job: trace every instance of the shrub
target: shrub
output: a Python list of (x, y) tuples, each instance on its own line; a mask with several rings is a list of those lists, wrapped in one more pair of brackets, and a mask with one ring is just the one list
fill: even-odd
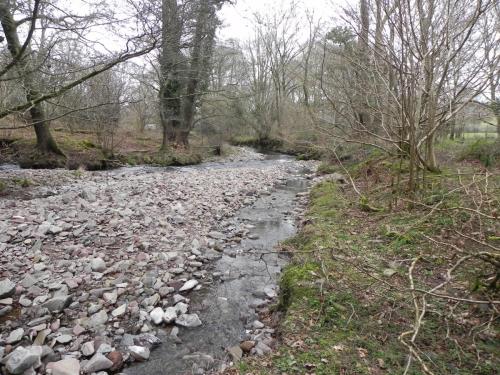
[(461, 155), (460, 160), (479, 160), (485, 167), (489, 167), (495, 165), (500, 159), (500, 146), (498, 142), (485, 139), (479, 139), (467, 146)]

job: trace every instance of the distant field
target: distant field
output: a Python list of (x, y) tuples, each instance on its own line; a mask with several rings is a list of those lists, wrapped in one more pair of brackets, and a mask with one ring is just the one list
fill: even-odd
[(495, 132), (466, 132), (462, 134), (465, 139), (478, 138), (495, 138), (497, 137), (497, 133)]

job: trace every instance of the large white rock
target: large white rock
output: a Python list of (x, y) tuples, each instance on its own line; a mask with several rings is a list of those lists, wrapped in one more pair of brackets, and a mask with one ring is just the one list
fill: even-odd
[(138, 361), (144, 361), (148, 359), (149, 359), (150, 354), (150, 350), (146, 347), (133, 345), (128, 347), (130, 353), (133, 358)]
[(168, 324), (173, 323), (177, 317), (177, 312), (175, 308), (176, 307), (167, 307), (163, 315), (163, 321)]
[(155, 308), (150, 312), (150, 316), (153, 322), (157, 325), (161, 324), (163, 320), (164, 312), (162, 308), (158, 307), (156, 308)]
[(122, 305), (112, 311), (111, 314), (113, 317), (117, 317), (122, 315), (125, 314), (127, 308), (127, 304), (122, 304)]
[(188, 291), (192, 289), (197, 286), (199, 282), (196, 280), (192, 279), (187, 281), (186, 281), (183, 286), (179, 289), (180, 292), (187, 291)]
[(174, 308), (178, 316), (179, 315), (186, 314), (188, 310), (188, 306), (187, 304), (183, 302), (180, 302), (176, 304)]
[(23, 328), (19, 328), (11, 332), (5, 341), (7, 344), (11, 344), (19, 342), (22, 338), (24, 334), (24, 330)]

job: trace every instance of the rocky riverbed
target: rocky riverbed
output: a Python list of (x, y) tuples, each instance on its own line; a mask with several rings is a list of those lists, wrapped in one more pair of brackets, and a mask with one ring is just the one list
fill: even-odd
[[(153, 349), (161, 344), (168, 328), (169, 340), (182, 342), (183, 335), (192, 337), (204, 324), (197, 310), (201, 307), (190, 303), (192, 298), (224, 279), (224, 270), (213, 269), (214, 263), (228, 252), (233, 252), (246, 240), (257, 240), (253, 225), (233, 219), (244, 207), (251, 207), (262, 197), (271, 196), (277, 184), (283, 183), (305, 168), (314, 169), (314, 162), (299, 162), (288, 159), (265, 160), (263, 155), (246, 150), (229, 160), (192, 167), (176, 168), (134, 167), (105, 172), (72, 172), (60, 170), (1, 170), (2, 178), (31, 181), (21, 197), (0, 197), (0, 355), (2, 368), (10, 374), (43, 374), (64, 375), (117, 373), (130, 363), (148, 361)], [(234, 349), (228, 360), (237, 359), (244, 351), (259, 355), (270, 348), (264, 342), (249, 341)], [(268, 340), (272, 330), (259, 321), (257, 316), (248, 315), (246, 325)], [(276, 292), (272, 287), (255, 291), (262, 301), (274, 299)], [(198, 362), (209, 361), (209, 355), (197, 353)], [(294, 212), (287, 212), (293, 221)]]

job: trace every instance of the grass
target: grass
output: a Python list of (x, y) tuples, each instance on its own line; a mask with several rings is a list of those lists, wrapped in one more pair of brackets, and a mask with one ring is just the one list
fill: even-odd
[[(363, 210), (358, 198), (350, 188), (339, 186), (332, 182), (324, 182), (314, 187), (306, 219), (307, 223), (296, 236), (281, 245), (294, 253), (293, 260), (282, 274), (280, 302), (277, 308), (286, 313), (279, 327), (281, 342), (277, 350), (263, 359), (248, 358), (238, 368), (240, 374), (404, 374), (408, 351), (399, 338), (402, 333), (413, 329), (415, 312), (409, 288), (408, 269), (413, 259), (420, 257), (415, 267), (414, 276), (419, 288), (428, 288), (439, 284), (454, 255), (447, 246), (441, 247), (427, 240), (426, 236), (464, 246), (458, 239), (448, 235), (454, 230), (465, 230), (470, 224), (475, 231), (474, 216), (466, 212), (435, 211), (431, 216), (427, 207), (409, 205), (401, 198), (397, 204), (382, 187), (390, 179), (392, 163), (376, 157), (350, 167), (358, 185), (382, 210), (376, 212)], [(457, 303), (451, 315), (449, 308), (454, 305), (443, 299), (429, 298), (431, 313), (427, 314), (415, 343), (434, 374), (493, 374), (500, 366), (499, 347), (495, 337), (499, 328), (495, 323), (483, 334), (474, 336), (469, 333), (481, 324), (487, 324), (491, 311)], [(459, 292), (471, 298), (498, 298), (498, 289), (488, 289), (480, 275), (489, 273), (492, 269), (483, 263), (473, 261), (457, 275), (452, 289), (443, 292)], [(444, 174), (430, 177), (427, 190), (419, 197), (424, 204), (440, 203), (442, 209), (469, 204), (470, 197), (458, 192), (450, 195), (451, 186), (459, 184), (455, 175)], [(497, 174), (489, 183), (491, 207), (499, 208), (500, 182)], [(482, 224), (490, 228), (490, 236), (500, 232), (497, 220), (483, 220)], [(413, 360), (407, 374), (424, 374), (418, 362)], [(335, 166), (325, 167), (328, 172), (335, 171)], [(367, 168), (372, 172), (366, 182)], [(468, 243), (467, 248), (472, 251), (473, 245)]]

